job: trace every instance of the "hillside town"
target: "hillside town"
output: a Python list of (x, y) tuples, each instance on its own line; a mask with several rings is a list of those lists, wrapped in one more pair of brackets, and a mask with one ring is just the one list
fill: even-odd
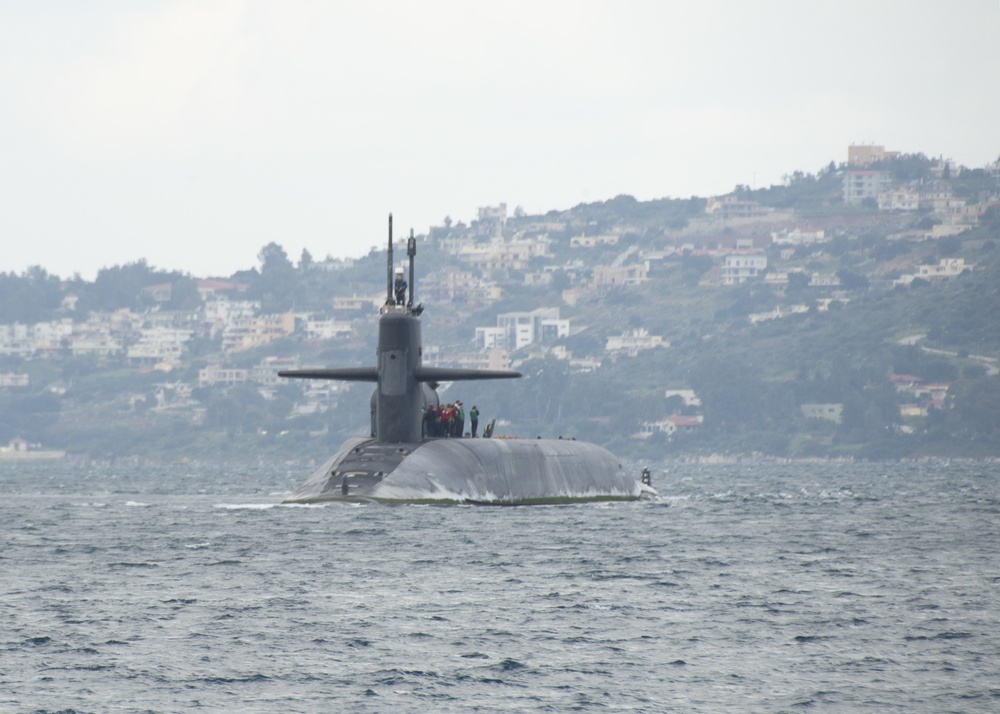
[[(978, 270), (961, 237), (1000, 217), (1000, 161), (973, 171), (942, 158), (924, 159), (918, 176), (907, 177), (907, 156), (873, 145), (850, 145), (845, 162), (812, 175), (796, 172), (772, 191), (802, 192), (802, 200), (768, 201), (768, 192), (738, 185), (732, 194), (667, 203), (667, 218), (641, 210), (644, 205), (627, 196), (573, 210), (530, 216), (503, 203), (480, 208), (468, 224), (448, 218), (418, 238), (420, 251), (436, 257), (418, 264), (417, 299), (454, 318), (447, 341), (424, 341), (424, 364), (495, 369), (517, 368), (533, 360), (559, 360), (570, 374), (591, 374), (643, 354), (668, 355), (677, 336), (638, 321), (608, 324), (598, 316), (609, 297), (664, 281), (724, 298), (727, 291), (766, 289), (773, 299), (762, 310), (748, 309), (739, 318), (750, 328), (843, 308), (863, 293), (960, 280)], [(252, 387), (264, 401), (273, 401), (281, 388), (295, 391), (284, 417), (290, 419), (332, 411), (351, 384), (317, 381), (290, 386), (279, 383), (278, 370), (322, 365), (331, 357), (352, 358), (372, 340), (374, 317), (386, 298), (377, 270), (366, 276), (360, 270), (381, 260), (376, 249), (368, 259), (302, 259), (296, 267), (274, 243), (259, 268), (228, 277), (184, 278), (197, 292), (177, 308), (178, 280), (145, 284), (114, 310), (80, 309), (79, 282), (61, 281), (61, 299), (46, 320), (0, 323), (0, 394), (44, 392), (59, 398), (72, 392), (74, 377), (30, 365), (76, 358), (148, 376), (140, 391), (124, 390), (113, 398), (121, 411), (176, 414), (193, 425), (205, 425), (208, 394), (240, 385)], [(708, 419), (692, 383), (659, 385), (667, 413), (638, 415), (628, 431), (636, 442), (697, 431)], [(900, 428), (912, 430), (916, 419), (947, 406), (949, 384), (904, 374), (890, 375), (899, 397)], [(290, 284), (315, 283), (327, 291), (304, 309), (297, 300), (277, 301), (254, 282), (280, 272)], [(807, 402), (797, 405), (803, 418), (841, 423), (843, 402)], [(0, 442), (23, 446), (45, 434), (22, 434), (13, 422), (0, 435)], [(839, 188), (820, 211), (807, 201), (809, 189), (826, 186)], [(996, 354), (978, 356), (988, 375), (996, 374)], [(515, 297), (540, 295), (538, 304)], [(842, 257), (857, 255), (850, 265)]]

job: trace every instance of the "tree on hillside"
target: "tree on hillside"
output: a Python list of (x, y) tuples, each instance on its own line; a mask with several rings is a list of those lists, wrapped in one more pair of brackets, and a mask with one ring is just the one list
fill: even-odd
[[(109, 310), (135, 306), (142, 288), (156, 283), (153, 272), (144, 259), (132, 263), (99, 270), (93, 285), (92, 299), (96, 308)], [(82, 296), (81, 300), (89, 308), (90, 296)]]
[(258, 254), (261, 267), (254, 291), (262, 303), (262, 311), (266, 314), (289, 311), (295, 304), (298, 290), (296, 271), (285, 250), (278, 243), (271, 242), (263, 247)]
[(197, 288), (197, 283), (194, 278), (184, 275), (178, 275), (171, 281), (171, 297), (166, 305), (167, 309), (184, 311), (197, 309), (201, 305), (202, 301), (201, 296)]
[(979, 379), (965, 380), (954, 385), (949, 391), (949, 397), (954, 405), (953, 416), (959, 428), (969, 437), (996, 441), (1000, 436), (1000, 380), (995, 377), (985, 377)]
[(0, 323), (32, 323), (48, 319), (61, 304), (62, 296), (61, 282), (57, 276), (49, 275), (43, 268), (36, 266), (30, 268), (21, 275), (10, 273), (0, 273)]
[(123, 308), (134, 309), (145, 309), (156, 304), (149, 295), (143, 293), (143, 288), (167, 283), (170, 287), (170, 299), (162, 306), (172, 310), (193, 310), (198, 308), (202, 301), (194, 278), (176, 271), (165, 271), (152, 268), (143, 259), (136, 262), (100, 269), (93, 283), (88, 283), (76, 277), (70, 286), (70, 290), (78, 294), (77, 310), (83, 314), (91, 310), (110, 311)]
[(979, 203), (982, 196), (989, 196), (998, 190), (998, 182), (986, 169), (968, 169), (963, 167), (951, 182), (952, 189), (955, 196), (966, 199), (970, 203)]
[(900, 156), (874, 163), (873, 168), (881, 170), (888, 170), (891, 174), (894, 181), (899, 182), (906, 182), (924, 179), (931, 179), (933, 175), (931, 169), (934, 162), (922, 153), (902, 154)]
[(272, 273), (289, 272), (293, 270), (293, 266), (287, 255), (283, 247), (274, 242), (272, 242), (262, 247), (257, 256), (261, 264), (261, 273)]
[(681, 277), (682, 281), (686, 286), (691, 287), (696, 286), (704, 274), (713, 268), (714, 262), (710, 256), (685, 254), (681, 260), (681, 266), (682, 270)]

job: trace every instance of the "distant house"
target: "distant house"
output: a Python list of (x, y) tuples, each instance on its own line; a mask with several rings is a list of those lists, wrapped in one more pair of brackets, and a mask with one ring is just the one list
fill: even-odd
[(846, 204), (860, 204), (866, 199), (877, 200), (879, 194), (887, 190), (891, 183), (891, 177), (888, 172), (869, 170), (849, 170), (844, 173), (843, 184), (843, 199)]
[(899, 408), (900, 416), (904, 418), (921, 417), (925, 417), (928, 415), (928, 411), (927, 407), (922, 406), (915, 404), (900, 404)]
[(227, 385), (242, 384), (248, 382), (249, 378), (249, 369), (227, 367), (217, 364), (210, 364), (199, 371), (198, 382), (199, 387), (213, 386), (218, 384)]
[(570, 320), (559, 318), (559, 308), (539, 308), (529, 312), (512, 312), (498, 315), (496, 327), (476, 327), (476, 342), (480, 350), (499, 348), (518, 350), (536, 343), (549, 343), (570, 335)]
[(972, 266), (966, 264), (964, 258), (942, 258), (937, 265), (919, 265), (916, 276), (923, 279), (948, 278), (960, 275), (967, 270), (971, 270)]
[(600, 368), (604, 360), (599, 357), (571, 357), (569, 359), (570, 371), (573, 373), (590, 373)]
[(144, 298), (145, 297), (159, 303), (170, 302), (172, 293), (172, 283), (163, 283), (144, 287), (140, 291)]
[(71, 353), (75, 356), (89, 355), (106, 356), (123, 351), (122, 340), (113, 336), (105, 329), (99, 329), (80, 334), (74, 334), (69, 340), (69, 346)]
[(898, 393), (907, 395), (919, 406), (925, 408), (931, 406), (942, 409), (945, 405), (947, 396), (950, 387), (950, 383), (923, 383), (919, 377), (913, 375), (899, 374), (892, 374), (889, 378)]
[(648, 279), (648, 269), (645, 263), (619, 266), (595, 266), (593, 274), (593, 287), (599, 290), (625, 285), (636, 285), (640, 284)]
[(524, 285), (529, 286), (546, 286), (552, 284), (553, 274), (551, 271), (542, 271), (540, 272), (527, 272), (524, 276)]
[(684, 432), (689, 432), (693, 431), (702, 425), (704, 419), (703, 415), (688, 416), (674, 415), (659, 420), (640, 423), (640, 431), (632, 436), (639, 439), (646, 439), (656, 433), (665, 433), (669, 438), (679, 431)]
[(666, 389), (664, 396), (667, 400), (673, 397), (680, 397), (686, 406), (693, 407), (701, 406), (702, 402), (693, 389)]
[(925, 233), (924, 238), (931, 240), (957, 235), (972, 229), (974, 225), (961, 223), (943, 223), (933, 225), (930, 232)]
[(175, 364), (179, 362), (186, 342), (192, 338), (192, 330), (159, 327), (141, 329), (138, 341), (127, 349), (127, 357), (130, 363), (142, 365), (156, 364), (162, 362)]
[(836, 287), (840, 285), (840, 278), (835, 274), (823, 274), (815, 272), (810, 276), (810, 280), (808, 284), (811, 287)]
[(418, 291), (421, 297), (433, 303), (459, 302), (467, 306), (487, 305), (500, 299), (503, 294), (502, 288), (491, 282), (481, 279), (472, 272), (448, 267), (428, 275), (420, 280)]
[(842, 422), (843, 403), (803, 403), (800, 408), (802, 415), (808, 419), (818, 419), (827, 420), (839, 424)]
[(917, 191), (906, 188), (899, 188), (880, 192), (877, 198), (879, 211), (910, 212), (919, 210), (920, 206), (920, 195)]
[(240, 351), (253, 348), (283, 337), (293, 334), (295, 329), (295, 317), (293, 313), (280, 314), (243, 318), (235, 320), (223, 330), (223, 341), (222, 348), (224, 352)]
[(593, 248), (599, 245), (617, 245), (621, 237), (616, 234), (608, 234), (606, 235), (591, 235), (593, 236), (582, 235), (570, 238), (570, 248)]
[(9, 441), (8, 445), (3, 449), (6, 451), (23, 453), (28, 451), (28, 442), (22, 438), (16, 437)]
[(354, 295), (350, 297), (334, 297), (332, 300), (332, 307), (334, 311), (362, 311), (373, 308), (377, 309), (385, 299), (385, 292), (380, 292), (373, 296), (360, 296)]
[(891, 159), (896, 158), (900, 155), (900, 151), (886, 151), (882, 145), (855, 145), (853, 144), (848, 147), (848, 165), (854, 167), (865, 167), (875, 163)]
[(477, 235), (490, 237), (500, 235), (502, 235), (507, 218), (507, 208), (506, 203), (501, 203), (496, 206), (479, 207), (477, 216), (476, 229)]
[(772, 240), (772, 244), (777, 245), (787, 245), (792, 246), (809, 245), (825, 241), (825, 230), (805, 231), (796, 228), (790, 231), (786, 230), (771, 233)]
[(722, 279), (723, 285), (733, 285), (740, 284), (762, 275), (767, 268), (768, 263), (766, 255), (760, 254), (753, 255), (726, 255), (723, 261)]
[(250, 287), (248, 283), (244, 283), (214, 279), (198, 279), (196, 282), (196, 288), (203, 302), (222, 293), (242, 293), (247, 291)]
[(24, 387), (28, 387), (30, 383), (30, 377), (28, 373), (18, 373), (8, 372), (6, 373), (0, 374), (0, 388)]
[(710, 197), (706, 202), (705, 213), (713, 217), (725, 220), (752, 218), (756, 218), (767, 214), (767, 209), (763, 208), (758, 202), (739, 198), (732, 194), (720, 197)]
[(904, 274), (895, 280), (893, 285), (909, 285), (917, 278), (930, 281), (948, 279), (962, 275), (966, 270), (971, 270), (973, 266), (965, 263), (964, 258), (945, 258), (939, 260), (938, 265), (919, 265), (916, 274)]
[(807, 313), (809, 309), (805, 304), (796, 304), (788, 306), (783, 309), (779, 306), (771, 311), (759, 313), (751, 313), (748, 318), (751, 324), (756, 324), (767, 321), (779, 319), (791, 315)]
[(609, 354), (623, 353), (633, 357), (641, 351), (662, 347), (669, 347), (669, 343), (662, 336), (650, 334), (645, 328), (639, 328), (614, 336), (609, 336), (606, 341), (605, 352)]
[(354, 331), (350, 322), (330, 320), (320, 320), (309, 317), (305, 322), (305, 335), (307, 340), (328, 340), (350, 335)]

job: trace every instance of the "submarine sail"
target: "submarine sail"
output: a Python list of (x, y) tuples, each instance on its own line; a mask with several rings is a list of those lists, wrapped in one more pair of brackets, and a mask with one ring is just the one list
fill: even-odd
[(392, 215), (389, 219), (386, 300), (380, 311), (375, 366), (281, 371), (279, 377), (374, 382), (370, 437), (350, 439), (314, 473), (284, 502), (297, 503), (350, 500), (500, 504), (549, 503), (588, 500), (633, 500), (656, 492), (627, 473), (616, 457), (602, 447), (581, 441), (557, 439), (440, 438), (424, 434), (424, 416), (428, 408), (440, 406), (436, 389), (440, 382), (489, 379), (511, 379), (523, 376), (515, 370), (484, 370), (422, 366), (421, 305), (413, 306), (416, 244), (412, 229), (407, 244), (410, 284), (403, 279), (402, 269), (393, 270)]

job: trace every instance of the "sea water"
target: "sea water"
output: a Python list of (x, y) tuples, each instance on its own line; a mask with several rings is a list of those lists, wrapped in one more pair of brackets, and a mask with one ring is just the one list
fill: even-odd
[(663, 712), (772, 711), (982, 712), (1000, 709), (1000, 464), (669, 465), (653, 471), (658, 501), (527, 507), (375, 505), (281, 506), (280, 502), (310, 469), (253, 467), (89, 468), (41, 464), (0, 466), (0, 712), (234, 712), (617, 711)]

